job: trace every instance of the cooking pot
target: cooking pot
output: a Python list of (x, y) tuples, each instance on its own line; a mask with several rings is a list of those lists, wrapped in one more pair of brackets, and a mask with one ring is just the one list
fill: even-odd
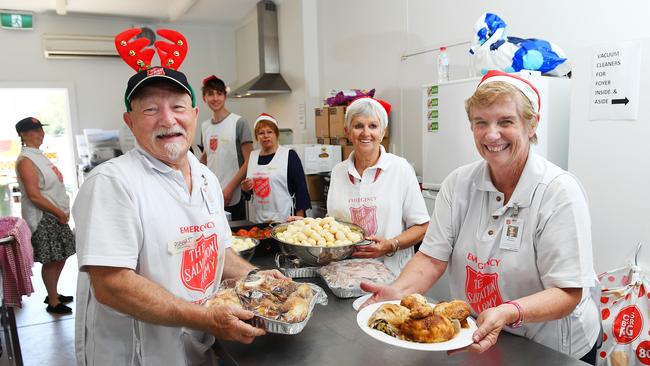
[(348, 226), (353, 231), (361, 234), (361, 240), (354, 243), (329, 247), (313, 246), (289, 243), (278, 238), (278, 234), (284, 232), (291, 223), (271, 224), (271, 237), (278, 242), (282, 253), (289, 256), (293, 255), (297, 257), (301, 265), (316, 266), (322, 266), (334, 261), (338, 261), (349, 257), (352, 253), (355, 246), (360, 245), (368, 245), (373, 242), (365, 239), (365, 232), (363, 228), (355, 224), (338, 221), (338, 223)]

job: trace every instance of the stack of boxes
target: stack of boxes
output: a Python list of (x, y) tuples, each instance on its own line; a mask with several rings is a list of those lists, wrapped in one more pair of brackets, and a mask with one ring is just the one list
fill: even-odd
[[(353, 150), (352, 142), (347, 139), (344, 128), (346, 106), (336, 106), (334, 107), (321, 107), (315, 109), (315, 131), (318, 144), (322, 144), (341, 145), (342, 159), (347, 159), (349, 155)], [(384, 138), (381, 143), (388, 152), (389, 150), (389, 128), (387, 128)]]

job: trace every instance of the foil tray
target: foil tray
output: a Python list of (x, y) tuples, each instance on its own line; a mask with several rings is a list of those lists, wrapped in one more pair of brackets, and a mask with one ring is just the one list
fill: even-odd
[(324, 290), (320, 287), (314, 284), (308, 283), (314, 292), (314, 296), (310, 303), (307, 317), (302, 321), (298, 323), (289, 323), (271, 319), (256, 315), (252, 318), (251, 323), (253, 326), (264, 329), (270, 333), (292, 335), (300, 333), (304, 328), (311, 317), (314, 308), (316, 304), (327, 305), (328, 299)]
[(328, 284), (327, 281), (324, 281), (335, 296), (339, 298), (354, 298), (362, 296), (369, 293), (359, 288), (347, 288), (333, 287)]
[(290, 256), (279, 253), (276, 253), (275, 259), (276, 267), (286, 276), (292, 278), (305, 278), (318, 277), (318, 267), (305, 267), (301, 266), (300, 259), (294, 256)]

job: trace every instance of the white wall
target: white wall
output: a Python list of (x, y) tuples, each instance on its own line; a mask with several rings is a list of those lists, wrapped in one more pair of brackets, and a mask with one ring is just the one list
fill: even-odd
[[(119, 58), (84, 60), (53, 60), (44, 58), (41, 46), (41, 33), (55, 33), (99, 35), (113, 35), (140, 22), (123, 18), (96, 17), (67, 15), (63, 16), (36, 14), (34, 18), (35, 26), (33, 31), (20, 31), (0, 30), (0, 42), (3, 48), (3, 56), (0, 62), (0, 78), (6, 85), (26, 83), (34, 87), (54, 82), (70, 83), (74, 89), (76, 104), (72, 111), (74, 134), (79, 133), (84, 128), (122, 129), (123, 96), (127, 80), (135, 72)], [(188, 77), (191, 84), (200, 95), (201, 80), (208, 74), (217, 73), (228, 79), (234, 79), (236, 74), (234, 30), (214, 26), (181, 24), (174, 23), (160, 25), (178, 30), (187, 37), (189, 45), (189, 53), (181, 69)], [(199, 106), (202, 120), (209, 117), (209, 110), (201, 100)], [(153, 62), (159, 62), (156, 55)]]
[[(320, 104), (319, 98), (307, 86), (318, 82), (318, 70), (311, 64), (305, 66), (306, 60), (312, 60), (319, 55), (312, 50), (317, 41), (315, 0), (276, 0), (278, 15), (278, 26), (280, 61), (280, 72), (291, 89), (291, 93), (262, 98), (248, 98), (236, 99), (242, 108), (242, 115), (251, 122), (261, 113), (271, 114), (278, 120), (280, 128), (289, 128), (293, 130), (295, 143), (304, 143), (315, 142), (313, 112), (313, 108)], [(259, 74), (259, 63), (257, 21), (256, 13), (251, 15), (236, 31), (236, 43), (238, 67), (235, 88), (247, 82)]]
[[(650, 225), (644, 224), (648, 215), (645, 209), (650, 202), (647, 190), (650, 177), (648, 120), (624, 123), (610, 122), (590, 123), (585, 119), (590, 65), (584, 58), (585, 46), (601, 42), (650, 37), (650, 23), (646, 19), (650, 9), (650, 3), (643, 0), (616, 2), (602, 0), (550, 1), (533, 3), (529, 1), (499, 0), (488, 2), (461, 0), (450, 2), (422, 0), (395, 1), (385, 0), (329, 0), (319, 2), (321, 65), (321, 91), (323, 95), (331, 88), (378, 88), (377, 95), (394, 104), (392, 142), (397, 144), (396, 151), (415, 164), (417, 172), (422, 172), (421, 156), (420, 85), (436, 81), (436, 53), (428, 53), (400, 61), (403, 52), (472, 39), (474, 21), (485, 11), (496, 13), (507, 22), (509, 35), (550, 40), (562, 47), (574, 65), (574, 70), (569, 167), (582, 181), (589, 195), (593, 224), (595, 263), (597, 272), (623, 264), (637, 242), (643, 241), (650, 245)], [(450, 49), (452, 79), (466, 77), (468, 57), (465, 46)], [(648, 99), (647, 76), (642, 73), (641, 99)], [(650, 60), (644, 55), (644, 66)]]

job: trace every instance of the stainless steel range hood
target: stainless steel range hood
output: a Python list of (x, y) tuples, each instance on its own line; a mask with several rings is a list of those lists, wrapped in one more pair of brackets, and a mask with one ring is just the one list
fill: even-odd
[(260, 75), (236, 89), (231, 95), (239, 98), (266, 97), (291, 92), (290, 88), (280, 73), (279, 54), (278, 27), (278, 22), (276, 5), (270, 0), (262, 0), (257, 3), (258, 36)]

